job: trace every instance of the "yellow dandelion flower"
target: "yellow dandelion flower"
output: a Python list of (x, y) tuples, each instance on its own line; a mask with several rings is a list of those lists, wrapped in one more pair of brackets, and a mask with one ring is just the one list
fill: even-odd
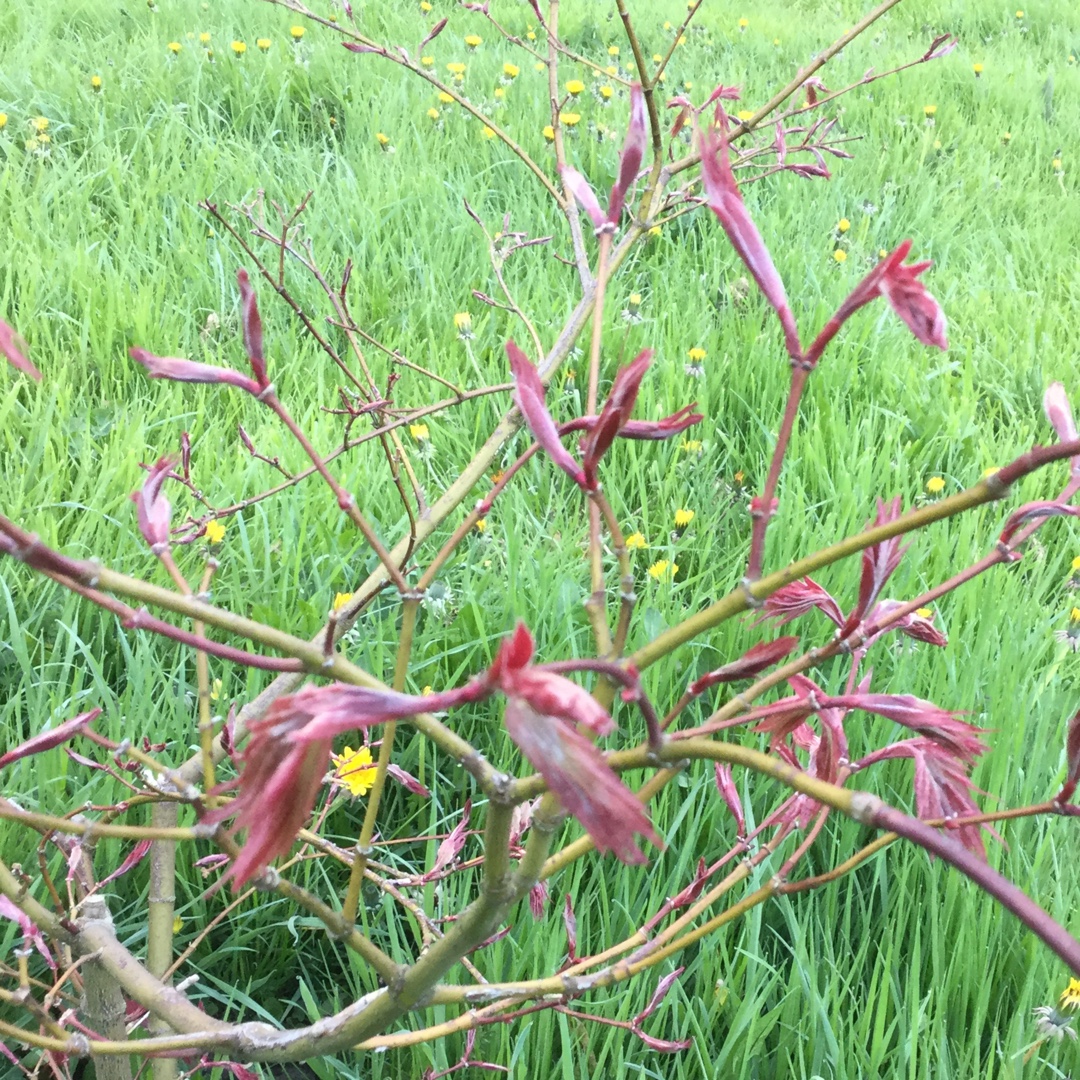
[(929, 479), (926, 484), (926, 489), (929, 494), (934, 495), (938, 495), (942, 493), (946, 485), (945, 480), (939, 476), (934, 476)]
[(1080, 1010), (1080, 979), (1075, 978), (1071, 978), (1068, 986), (1061, 995), (1059, 1002), (1062, 1009), (1072, 1011)]
[(518, 66), (508, 62), (503, 64), (503, 73), (506, 78), (515, 79), (519, 76), (520, 70)]
[(690, 81), (684, 81), (684, 89), (687, 91), (691, 91), (693, 88), (693, 83)]
[(1003, 133), (1002, 138), (1003, 143), (1008, 144), (1012, 137), (1010, 132), (1007, 131)]
[(625, 538), (625, 547), (630, 550), (642, 549), (646, 548), (648, 544), (644, 536), (639, 532), (635, 532)]
[(982, 478), (987, 479), (995, 474), (1000, 471), (1000, 468), (996, 466), (992, 466), (985, 469), (982, 473)]
[(172, 926), (172, 931), (173, 935), (179, 934), (184, 924), (184, 921), (181, 916), (175, 914)]
[(1025, 13), (1022, 9), (1018, 9), (1015, 13), (1015, 17), (1019, 20), (1024, 18)]
[(678, 568), (677, 564), (671, 563), (669, 560), (661, 559), (652, 564), (648, 569), (647, 573), (657, 581), (668, 575), (672, 578), (677, 574)]
[(8, 120), (8, 116), (5, 112), (0, 112), (0, 130), (6, 127)]
[(236, 56), (241, 56), (245, 54), (247, 46), (243, 41), (235, 40), (231, 44), (231, 48)]
[(271, 40), (267, 38), (259, 38), (255, 41), (257, 46), (261, 51), (266, 52), (271, 46)]
[(102, 89), (102, 77), (96, 74), (90, 77), (90, 86), (93, 91), (98, 92)]
[(700, 453), (703, 447), (701, 440), (691, 439), (685, 439), (680, 445), (679, 449), (688, 453)]
[(427, 115), (430, 119), (434, 121), (438, 120), (441, 115), (438, 109), (432, 107), (427, 110)]
[(211, 544), (219, 544), (224, 538), (226, 531), (226, 526), (216, 519), (207, 522), (205, 533), (207, 541)]
[(674, 28), (670, 21), (665, 21), (662, 28), (666, 31), (670, 31)]
[(531, 41), (536, 41), (536, 35), (534, 31), (530, 30), (526, 34), (527, 39)]
[(418, 442), (422, 442), (430, 438), (429, 428), (426, 423), (409, 424), (410, 435)]
[(578, 113), (571, 112), (569, 113), (560, 113), (559, 115), (560, 123), (568, 127), (572, 127), (578, 124), (581, 118)]
[(838, 231), (842, 233), (846, 233), (850, 229), (851, 225), (850, 220), (845, 217), (839, 220), (837, 227)]
[(923, 106), (924, 117), (931, 118), (936, 116), (937, 106), (933, 104), (928, 104)]
[(613, 65), (609, 65), (604, 68), (606, 74), (612, 77), (616, 76), (618, 72), (618, 68)]
[(208, 32), (203, 32), (199, 34), (199, 42), (205, 46), (209, 44), (211, 40), (211, 34)]
[(1062, 171), (1062, 160), (1060, 157), (1056, 157), (1051, 161), (1052, 168), (1056, 171)]
[(1071, 566), (1074, 571), (1080, 571), (1080, 556), (1076, 556), (1071, 562)]
[(772, 42), (773, 46), (778, 46), (782, 43), (781, 42), (779, 38), (774, 38)]
[(453, 317), (453, 323), (456, 330), (461, 334), (465, 334), (471, 332), (472, 326), (471, 314), (468, 312), (457, 312)]
[(658, 225), (654, 225), (647, 230), (647, 236), (654, 238), (659, 238), (662, 234), (662, 228)]
[(980, 77), (984, 70), (984, 67), (982, 63), (974, 63), (973, 66), (973, 71), (976, 77)]
[(483, 534), (486, 530), (487, 526), (486, 518), (479, 518), (475, 523), (476, 530)]
[(659, 64), (663, 61), (663, 56), (658, 53), (652, 55), (652, 59), (654, 63)]
[(338, 592), (335, 595), (332, 605), (332, 611), (338, 612), (351, 602), (354, 596), (353, 592)]
[(385, 148), (389, 145), (391, 140), (385, 133), (377, 132), (375, 136), (378, 143), (384, 148)]
[(1080, 607), (1072, 607), (1070, 614), (1070, 621), (1074, 623), (1080, 623)]
[(455, 100), (451, 94), (445, 91), (440, 91), (438, 95), (438, 100), (444, 104), (452, 104)]
[(209, 696), (212, 701), (216, 701), (220, 699), (222, 688), (222, 679), (219, 677), (213, 680), (211, 684)]
[(575, 79), (566, 82), (566, 91), (573, 96), (577, 96), (585, 89), (585, 85), (582, 81)]
[(616, 57), (620, 56), (620, 50), (619, 46), (615, 45), (610, 45), (607, 50), (609, 56)]
[(430, 2), (430, 0), (421, 0), (420, 7), (421, 11), (425, 13), (429, 13), (433, 10), (433, 6)]
[(177, 55), (182, 49), (182, 43), (175, 41), (167, 43), (167, 48), (173, 55)]
[(492, 139), (496, 137), (496, 132), (489, 125), (484, 125), (482, 128), (482, 134), (484, 138), (488, 139)]
[(698, 363), (704, 360), (707, 354), (703, 348), (699, 347), (693, 347), (688, 350), (688, 356), (692, 363)]
[(451, 62), (446, 65), (448, 71), (455, 75), (463, 75), (467, 69), (467, 65), (462, 62)]
[(741, 469), (734, 474), (733, 479), (736, 484), (740, 486), (744, 484), (745, 478), (745, 474)]
[(37, 136), (37, 142), (41, 145), (47, 145), (51, 143), (51, 136), (46, 133), (42, 133)]
[(740, 121), (746, 122), (752, 119), (754, 115), (754, 110), (744, 109), (737, 112), (737, 116)]
[(434, 65), (436, 59), (432, 56), (423, 56), (421, 59), (421, 64), (426, 67), (430, 67)]
[(887, 249), (881, 248), (878, 253), (879, 258), (883, 259), (887, 257), (888, 253)]
[(844, 263), (847, 259), (847, 252), (842, 249), (836, 249), (833, 253), (834, 260), (838, 263)]
[(290, 29), (290, 36), (296, 41), (302, 39), (306, 31), (306, 27), (299, 25), (293, 25)]
[(555, 136), (554, 128), (550, 125), (546, 125), (542, 131), (543, 137), (550, 142), (554, 140)]
[(915, 615), (924, 619), (931, 619), (933, 616), (933, 609), (926, 607), (921, 607), (915, 610)]
[(612, 86), (604, 85), (599, 88), (599, 95), (606, 101), (612, 98), (614, 92)]
[(739, 19), (738, 24), (740, 31), (744, 31), (749, 27), (749, 23), (748, 19), (744, 17)]
[(474, 50), (482, 44), (482, 38), (475, 34), (472, 34), (465, 36), (464, 41), (467, 47)]
[(534, 69), (538, 72), (542, 72), (546, 71), (547, 64), (543, 61), (537, 61), (534, 65)]
[(683, 529), (691, 523), (695, 516), (695, 511), (681, 508), (675, 511), (674, 520), (676, 529)]
[(368, 792), (374, 783), (377, 771), (374, 765), (370, 750), (366, 747), (362, 747), (358, 750), (353, 750), (350, 746), (346, 746), (341, 755), (332, 755), (332, 760), (335, 767), (334, 780), (346, 788), (353, 797), (363, 796)]

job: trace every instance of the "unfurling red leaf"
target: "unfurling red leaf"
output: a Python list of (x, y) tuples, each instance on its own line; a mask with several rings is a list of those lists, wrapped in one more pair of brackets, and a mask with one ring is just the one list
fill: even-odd
[(471, 809), (471, 799), (466, 799), (461, 820), (451, 831), (449, 835), (440, 843), (432, 866), (425, 877), (429, 877), (445, 867), (451, 865), (460, 853), (463, 848), (467, 838), (469, 821)]
[(78, 735), (102, 713), (101, 708), (96, 708), (66, 721), (55, 728), (44, 732), (27, 740), (0, 756), (0, 768), (26, 757), (58, 746)]
[[(895, 536), (864, 549), (862, 556), (862, 571), (857, 605), (850, 614), (842, 628), (843, 636), (850, 634), (854, 630), (880, 594), (881, 590), (898, 565), (907, 547), (901, 547), (901, 537)], [(899, 495), (888, 505), (879, 499), (875, 519), (867, 525), (868, 529), (895, 521), (900, 516), (901, 501)]]
[(1046, 390), (1043, 401), (1044, 411), (1060, 442), (1071, 442), (1077, 440), (1077, 432), (1070, 403), (1063, 385), (1059, 382), (1053, 382)]
[(98, 888), (102, 887), (113, 880), (122, 876), (142, 861), (151, 849), (151, 840), (141, 840), (135, 844), (132, 850), (119, 866), (111, 873), (98, 883)]
[(564, 166), (561, 171), (565, 184), (572, 194), (588, 215), (595, 228), (599, 229), (606, 223), (607, 217), (599, 205), (597, 197), (585, 177), (579, 172), (568, 166)]
[(713, 685), (735, 681), (755, 675), (783, 659), (796, 647), (799, 639), (793, 635), (755, 645), (738, 659), (711, 672), (691, 683), (688, 691), (692, 696), (697, 696)]
[(263, 388), (257, 381), (234, 370), (204, 364), (180, 358), (160, 357), (140, 348), (134, 347), (128, 350), (131, 358), (145, 367), (150, 378), (162, 378), (174, 381), (196, 383), (227, 384), (243, 389), (257, 397), (262, 393)]
[(714, 768), (715, 780), (719, 791), (729, 809), (736, 821), (738, 837), (744, 837), (746, 832), (745, 819), (739, 794), (733, 778), (731, 765), (714, 762)]
[(708, 204), (722, 225), (737, 253), (750, 271), (765, 297), (776, 311), (783, 328), (787, 350), (792, 357), (801, 357), (802, 351), (793, 317), (782, 282), (764, 242), (743, 202), (729, 161), (725, 114), (718, 108), (719, 134), (711, 129), (701, 134), (702, 176)]
[[(929, 738), (916, 738), (895, 743), (874, 752), (852, 765), (852, 770), (857, 771), (883, 760), (910, 757), (915, 761), (914, 785), (917, 811), (920, 818), (930, 820), (976, 816), (981, 812), (971, 795), (973, 785), (967, 775), (968, 764), (959, 760), (939, 743)], [(957, 830), (960, 841), (971, 852), (985, 861), (986, 855), (979, 824), (962, 825)], [(997, 833), (985, 823), (982, 828), (997, 838)]]
[(514, 399), (534, 437), (551, 459), (579, 485), (584, 486), (585, 480), (584, 475), (574, 459), (562, 445), (558, 429), (545, 404), (545, 391), (536, 368), (513, 341), (507, 341), (506, 349), (515, 382)]
[(261, 388), (265, 388), (269, 383), (266, 370), (261, 318), (254, 289), (246, 271), (242, 268), (236, 273), (241, 296), (241, 309), (244, 344), (251, 367)]
[(567, 937), (567, 945), (568, 958), (572, 962), (577, 959), (576, 951), (577, 941), (577, 922), (573, 907), (571, 893), (566, 893), (563, 914), (563, 919)]
[(499, 690), (509, 698), (523, 700), (534, 712), (584, 726), (597, 735), (607, 735), (616, 728), (608, 711), (587, 691), (563, 676), (531, 664), (533, 649), (532, 637), (524, 623), (520, 621), (511, 635), (504, 639), (490, 668), (481, 680), (486, 687)]
[(765, 599), (763, 614), (754, 622), (755, 626), (769, 619), (775, 619), (778, 626), (782, 626), (796, 618), (816, 608), (820, 610), (838, 626), (843, 626), (844, 618), (834, 598), (828, 592), (809, 577), (801, 579), (779, 589)]
[(1029, 521), (1058, 516), (1080, 516), (1080, 508), (1053, 501), (1038, 501), (1026, 504), (1015, 511), (1010, 516), (999, 538), (999, 543), (1005, 545), (1009, 543), (1022, 524)]
[(621, 216), (626, 196), (641, 167), (647, 143), (647, 111), (642, 86), (635, 82), (631, 87), (631, 112), (626, 136), (620, 158), (618, 175), (612, 189), (607, 219), (610, 224), (617, 224)]
[(36, 381), (41, 381), (43, 375), (30, 361), (26, 356), (27, 348), (26, 343), (10, 325), (0, 319), (0, 355), (4, 356), (12, 366), (28, 375)]
[(852, 291), (807, 350), (806, 361), (811, 366), (816, 364), (826, 346), (853, 313), (882, 295), (920, 342), (943, 349), (947, 348), (945, 315), (937, 301), (917, 279), (932, 264), (929, 260), (903, 266), (903, 260), (911, 249), (912, 241), (905, 240), (872, 269)]
[(583, 470), (587, 485), (591, 491), (597, 487), (596, 470), (600, 460), (629, 418), (634, 406), (641, 382), (651, 362), (653, 354), (652, 349), (645, 349), (632, 362), (617, 373), (607, 400), (598, 418), (583, 441)]
[(915, 730), (940, 746), (959, 761), (972, 763), (988, 748), (977, 736), (986, 731), (959, 719), (956, 713), (940, 708), (932, 703), (907, 694), (897, 695), (865, 693), (857, 693), (826, 698), (819, 703), (824, 708), (858, 709), (880, 715)]
[(660, 842), (641, 803), (610, 768), (596, 746), (567, 723), (555, 717), (537, 712), (522, 698), (510, 697), (506, 706), (505, 721), (508, 732), (528, 760), (540, 773), (566, 810), (580, 821), (601, 853), (611, 850), (625, 863), (641, 863), (647, 860), (633, 839), (640, 834), (655, 844)]
[(635, 1016), (631, 1021), (632, 1025), (638, 1025), (655, 1011), (685, 969), (681, 967), (661, 979), (649, 1003), (644, 1010)]
[(444, 17), (436, 23), (422, 41), (419, 47), (419, 51), (422, 51), (424, 47), (444, 30), (448, 22), (448, 18)]
[(142, 487), (131, 495), (131, 499), (136, 503), (138, 526), (142, 536), (155, 554), (168, 547), (171, 512), (170, 504), (161, 492), (161, 487), (173, 464), (172, 460), (163, 456), (149, 471)]
[(529, 903), (530, 911), (534, 919), (538, 920), (543, 919), (547, 903), (549, 892), (546, 881), (538, 881), (531, 889), (529, 895)]

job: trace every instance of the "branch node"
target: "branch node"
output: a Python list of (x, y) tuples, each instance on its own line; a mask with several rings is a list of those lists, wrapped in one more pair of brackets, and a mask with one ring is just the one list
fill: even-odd
[(852, 794), (850, 809), (850, 815), (853, 820), (865, 825), (874, 826), (877, 820), (877, 816), (884, 805), (881, 799), (871, 793), (858, 791)]
[(251, 879), (251, 883), (258, 891), (272, 892), (276, 891), (282, 880), (281, 876), (277, 869), (272, 867), (268, 867), (256, 878)]
[(740, 588), (747, 602), (749, 608), (756, 610), (761, 608), (766, 604), (764, 600), (757, 597), (752, 591), (753, 582), (748, 577), (744, 577), (740, 582)]

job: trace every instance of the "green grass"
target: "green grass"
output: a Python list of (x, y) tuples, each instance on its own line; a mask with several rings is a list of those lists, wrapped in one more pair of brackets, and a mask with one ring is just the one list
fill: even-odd
[[(28, 338), (43, 384), (0, 376), (0, 510), (67, 552), (161, 580), (137, 533), (128, 497), (149, 462), (191, 432), (195, 481), (213, 505), (226, 505), (270, 486), (275, 476), (238, 446), (236, 423), (289, 470), (302, 467), (300, 451), (251, 399), (219, 389), (151, 383), (126, 356), (127, 345), (241, 367), (233, 277), (243, 255), (196, 204), (313, 198), (305, 231), (334, 278), (352, 257), (351, 309), (370, 334), (466, 386), (506, 378), (502, 344), (522, 327), (470, 295), (497, 292), (482, 236), (463, 210), (463, 197), (489, 223), (555, 239), (510, 261), (507, 279), (549, 345), (576, 299), (567, 232), (534, 179), (453, 106), (433, 125), (434, 94), (379, 59), (347, 54), (331, 35), (310, 27), (295, 62), (288, 12), (250, 0), (159, 0), (159, 11), (114, 0), (8, 0), (0, 14), (0, 313)], [(931, 475), (955, 491), (1049, 435), (1039, 402), (1051, 379), (1078, 391), (1080, 201), (1073, 194), (1080, 112), (1080, 16), (1070, 0), (1035, 2), (1023, 16), (984, 0), (907, 0), (828, 67), (830, 88), (918, 56), (937, 32), (960, 36), (953, 55), (840, 99), (840, 127), (860, 139), (828, 183), (778, 176), (748, 190), (748, 200), (786, 282), (804, 337), (820, 326), (881, 249), (909, 235), (950, 318), (950, 351), (925, 350), (879, 305), (853, 318), (812, 378), (791, 450), (766, 558), (773, 568), (863, 526), (878, 495), (918, 502)], [(1076, 1070), (1076, 1044), (1047, 1048), (1027, 1071), (1019, 1058), (1034, 1036), (1030, 1009), (1056, 997), (1068, 974), (1029, 933), (948, 869), (897, 846), (832, 887), (769, 905), (683, 956), (687, 971), (646, 1028), (660, 1038), (696, 1037), (691, 1050), (660, 1059), (620, 1032), (549, 1012), (480, 1031), (476, 1054), (526, 1076), (1007, 1078)], [(714, 219), (704, 214), (681, 220), (630, 258), (609, 289), (607, 355), (657, 349), (637, 415), (659, 416), (697, 398), (705, 415), (700, 459), (667, 444), (616, 446), (605, 483), (622, 521), (651, 542), (637, 563), (642, 598), (630, 644), (639, 645), (738, 583), (749, 527), (736, 472), (756, 491), (763, 479), (789, 376), (776, 327), (758, 296), (736, 305), (729, 289), (744, 273)], [(1078, 659), (1053, 637), (1074, 603), (1065, 586), (1078, 545), (1073, 522), (1050, 521), (1019, 565), (994, 572), (940, 603), (947, 650), (877, 648), (873, 686), (965, 710), (994, 734), (975, 781), (1007, 805), (1045, 799), (1061, 781), (1064, 720), (1077, 708)], [(90, 706), (104, 706), (103, 734), (167, 741), (170, 761), (183, 761), (194, 743), (192, 661), (7, 563), (0, 564), (0, 724), (9, 743)], [(422, 615), (410, 684), (454, 684), (482, 666), (515, 616), (534, 627), (544, 659), (589, 653), (580, 503), (560, 474), (536, 461), (442, 574), (450, 602)], [(657, 800), (653, 817), (671, 841), (644, 872), (586, 858), (555, 880), (545, 921), (517, 911), (511, 935), (479, 954), (490, 979), (547, 975), (563, 946), (561, 895), (573, 894), (582, 953), (626, 935), (689, 877), (698, 856), (723, 852), (734, 830), (701, 765)], [(311, 481), (231, 522), (214, 591), (218, 603), (305, 635), (316, 631), (334, 594), (358, 583), (374, 562), (321, 488)], [(375, 987), (370, 972), (282, 900), (262, 901), (220, 926), (187, 966), (209, 1011), (302, 1025)], [(721, 80), (743, 86), (743, 105), (756, 105), (864, 12), (858, 3), (710, 3), (670, 69), (669, 91), (692, 79), (697, 100)], [(482, 26), (483, 47), (468, 57), (460, 37), (478, 25), (459, 10), (429, 50), (439, 63), (468, 59), (467, 86), (550, 173), (544, 78)], [(1076, 831), (1062, 820), (1010, 823), (990, 860), (1080, 935)], [(260, 295), (276, 387), (324, 450), (337, 442), (336, 372), (265, 286)], [(916, 537), (888, 592), (910, 597), (989, 550), (1008, 509), (993, 505)], [(435, 791), (429, 803), (391, 789), (382, 818), (402, 834), (446, 831), (460, 816), (462, 776), (418, 739), (402, 739), (400, 761)], [(8, 770), (3, 791), (50, 812), (120, 798), (120, 787), (54, 751)], [(474, 401), (429, 422), (435, 453), (416, 464), (432, 500), (486, 437), (507, 399)], [(746, 622), (733, 622), (684, 648), (646, 675), (654, 701), (673, 702), (689, 679), (756, 641)], [(338, 471), (384, 536), (396, 540), (405, 520), (375, 448), (341, 459)], [(462, 1044), (457, 1041), (315, 1066), (322, 1076), (399, 1077), (455, 1063)], [(590, 139), (586, 125), (625, 123), (624, 101), (605, 112), (587, 92), (570, 157), (601, 188), (610, 181), (618, 144)], [(354, 634), (352, 658), (381, 677), (393, 671), (397, 603), (384, 596)], [(602, 62), (618, 31), (608, 5), (575, 3), (562, 12), (566, 41)], [(223, 905), (189, 863), (182, 853), (180, 946)], [(116, 884), (115, 917), (128, 946), (144, 947), (145, 866)], [(420, 41), (415, 3), (368, 4), (364, 27), (386, 41)], [(656, 975), (579, 1002), (597, 1015), (628, 1020), (650, 1000)], [(413, 931), (377, 896), (364, 896), (369, 930), (385, 948), (412, 949)], [(499, 764), (520, 762), (491, 712), (454, 718)], [(834, 822), (810, 856), (814, 871), (830, 866), (868, 838), (857, 824)], [(634, 4), (647, 52), (663, 49), (682, 4)], [(451, 912), (475, 895), (476, 879), (461, 873), (423, 897), (431, 910)], [(559, 373), (548, 396), (563, 417), (581, 410), (585, 361), (573, 358), (578, 380)], [(897, 765), (860, 779), (891, 800), (910, 807), (910, 766)], [(889, 724), (854, 715), (848, 723), (854, 755), (894, 736)], [(226, 699), (246, 700), (269, 680), (216, 663)], [(342, 895), (338, 870), (310, 861), (294, 876), (324, 896)], [(394, 389), (399, 404), (438, 400), (441, 390), (409, 371)], [(35, 853), (26, 832), (3, 830), (0, 853), (32, 870)], [(739, 783), (756, 820), (766, 815), (778, 791), (747, 776)], [(819, 576), (848, 605), (859, 581), (854, 561)], [(357, 835), (362, 803), (332, 813), (327, 830), (345, 844)], [(1061, 467), (1022, 483), (1022, 499), (1052, 494), (1065, 475)], [(306, 310), (322, 313), (317, 287), (294, 271), (291, 288)], [(25, 150), (34, 116), (49, 118), (49, 155)], [(522, 67), (499, 109), (491, 93), (506, 58)], [(644, 571), (658, 557), (680, 564), (675, 582), (654, 582)], [(405, 867), (431, 859), (434, 843), (392, 850)], [(620, 315), (631, 292), (643, 294), (642, 323), (627, 328)], [(698, 514), (678, 544), (669, 539), (676, 507)], [(476, 339), (458, 342), (451, 316), (471, 310)], [(843, 266), (832, 259), (839, 218), (851, 219)], [(702, 380), (684, 374), (692, 346), (708, 350)], [(821, 621), (796, 624), (806, 643), (826, 640)], [(507, 26), (523, 33), (526, 4), (506, 11)], [(102, 841), (99, 866), (112, 866), (122, 845)], [(843, 684), (841, 667), (814, 673), (830, 689)], [(175, 518), (199, 507), (174, 487)], [(196, 34), (211, 32), (216, 62), (208, 64)], [(197, 576), (200, 555), (189, 548), (180, 565)]]

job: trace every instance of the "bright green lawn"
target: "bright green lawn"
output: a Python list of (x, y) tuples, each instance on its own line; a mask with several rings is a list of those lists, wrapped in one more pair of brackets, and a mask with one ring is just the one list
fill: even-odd
[[(242, 255), (196, 205), (266, 196), (291, 204), (314, 190), (306, 231), (333, 276), (352, 257), (351, 309), (369, 333), (466, 386), (505, 379), (502, 343), (521, 328), (470, 295), (497, 292), (483, 239), (462, 208), (463, 197), (491, 224), (556, 238), (515, 258), (508, 279), (550, 344), (576, 298), (567, 233), (533, 178), (451, 106), (432, 124), (433, 94), (380, 60), (351, 55), (313, 26), (294, 58), (289, 12), (250, 0), (157, 0), (5, 0), (0, 22), (0, 313), (27, 336), (42, 385), (0, 373), (0, 510), (72, 554), (159, 576), (137, 533), (128, 494), (139, 484), (139, 467), (192, 435), (195, 480), (215, 506), (269, 487), (274, 475), (238, 446), (239, 421), (263, 452), (299, 469), (301, 453), (247, 396), (149, 381), (126, 356), (127, 345), (240, 366), (233, 277)], [(1077, 163), (1080, 156), (1080, 15), (1071, 0), (1036, 0), (1023, 16), (987, 0), (906, 1), (827, 69), (830, 88), (918, 56), (938, 32), (961, 37), (952, 56), (842, 98), (839, 124), (859, 141), (828, 182), (772, 178), (747, 194), (807, 334), (823, 322), (881, 249), (911, 235), (950, 318), (950, 352), (924, 349), (879, 305), (855, 317), (811, 380), (768, 542), (773, 567), (861, 527), (879, 495), (916, 503), (935, 474), (951, 493), (1048, 435), (1040, 398), (1051, 379), (1080, 390)], [(834, 887), (771, 905), (682, 958), (688, 970), (647, 1028), (661, 1038), (696, 1037), (691, 1050), (661, 1059), (618, 1031), (545, 1013), (479, 1034), (477, 1055), (512, 1067), (512, 1076), (812, 1077), (1016, 1077), (1034, 1032), (1030, 1009), (1056, 997), (1068, 975), (1040, 943), (957, 876), (917, 852), (892, 849)], [(756, 296), (740, 307), (729, 296), (742, 271), (714, 219), (683, 219), (630, 259), (610, 289), (608, 352), (658, 349), (637, 415), (658, 416), (696, 398), (707, 415), (700, 461), (668, 444), (617, 447), (606, 485), (628, 530), (644, 533), (634, 645), (730, 589), (743, 569), (748, 525), (735, 473), (757, 490), (781, 411), (788, 372), (774, 323)], [(1045, 799), (1061, 781), (1064, 720), (1077, 708), (1077, 658), (1053, 638), (1074, 603), (1065, 585), (1080, 544), (1069, 521), (1048, 523), (1023, 561), (940, 603), (947, 650), (877, 648), (874, 689), (930, 697), (994, 731), (976, 782), (1009, 805)], [(115, 624), (6, 561), (1, 572), (0, 719), (8, 742), (82, 709), (103, 705), (102, 732), (166, 740), (177, 763), (192, 745), (194, 669), (186, 656)], [(545, 659), (588, 653), (580, 502), (551, 467), (529, 469), (441, 578), (451, 594), (444, 614), (424, 613), (410, 685), (449, 684), (480, 668), (516, 615), (535, 627)], [(541, 925), (522, 909), (510, 936), (480, 955), (490, 978), (545, 975), (562, 949), (561, 895), (574, 894), (583, 953), (624, 935), (733, 837), (707, 768), (694, 768), (657, 802), (653, 816), (672, 841), (645, 872), (587, 858), (551, 884), (555, 900)], [(373, 564), (322, 489), (311, 482), (230, 522), (216, 601), (305, 635), (318, 628), (333, 594), (355, 585)], [(373, 987), (368, 971), (280, 900), (225, 924), (188, 965), (209, 1010), (303, 1024)], [(670, 90), (691, 79), (698, 100), (722, 78), (754, 106), (864, 12), (860, 3), (708, 3), (671, 69)], [(489, 105), (504, 59), (522, 67), (496, 116), (547, 169), (545, 78), (460, 8), (430, 50), (439, 64), (466, 57), (461, 35), (475, 29), (487, 39), (469, 61), (468, 92)], [(1076, 934), (1080, 928), (1077, 830), (1061, 819), (1010, 824), (990, 858)], [(325, 449), (334, 446), (340, 425), (317, 410), (335, 401), (336, 373), (265, 287), (260, 292), (276, 386)], [(888, 592), (909, 598), (988, 550), (1008, 509), (996, 505), (916, 537)], [(119, 798), (119, 788), (53, 752), (8, 771), (3, 790), (49, 811)], [(418, 741), (404, 742), (400, 761), (435, 789), (430, 803), (391, 790), (384, 819), (417, 833), (444, 831), (460, 817), (462, 778)], [(500, 396), (432, 420), (433, 455), (417, 463), (430, 498), (437, 497), (507, 404)], [(746, 623), (729, 624), (648, 673), (648, 689), (663, 706), (698, 674), (756, 641)], [(321, 1076), (415, 1076), (458, 1060), (460, 1042), (316, 1066)], [(339, 469), (387, 538), (400, 536), (401, 508), (371, 447)], [(618, 33), (613, 4), (566, 3), (561, 26), (570, 44), (603, 62)], [(596, 145), (585, 126), (625, 123), (624, 101), (606, 113), (587, 91), (571, 156), (586, 173), (608, 183), (618, 144)], [(354, 659), (382, 677), (392, 670), (396, 601), (379, 599), (355, 636)], [(368, 3), (364, 27), (413, 51), (422, 34), (414, 2)], [(117, 885), (116, 915), (127, 945), (142, 949), (145, 866)], [(180, 945), (224, 903), (185, 862)], [(584, 1001), (597, 1014), (626, 1020), (650, 999), (656, 976)], [(809, 860), (820, 871), (868, 839), (860, 826), (835, 822)], [(462, 731), (512, 768), (519, 760), (487, 714), (459, 719)], [(668, 43), (661, 23), (685, 10), (675, 2), (633, 5), (649, 53)], [(909, 807), (910, 765), (861, 779)], [(850, 718), (853, 754), (894, 737), (890, 724)], [(267, 678), (217, 665), (227, 699), (246, 700)], [(448, 912), (472, 895), (476, 882), (460, 874), (424, 901)], [(1078, 1066), (1077, 1045), (1067, 1042), (1026, 1073), (1061, 1076)], [(394, 390), (400, 403), (435, 401), (438, 389), (409, 371)], [(550, 395), (564, 417), (580, 410), (580, 386), (561, 372)], [(819, 575), (846, 605), (855, 598), (856, 563)], [(313, 863), (297, 877), (324, 895), (341, 894), (341, 880)], [(34, 866), (27, 835), (0, 833), (2, 857)], [(363, 813), (360, 804), (332, 815), (329, 830), (347, 844)], [(743, 777), (743, 791), (759, 820), (777, 793)], [(1021, 485), (1025, 500), (1058, 490), (1061, 467)], [(25, 150), (35, 116), (49, 118), (49, 155)], [(643, 321), (626, 331), (620, 313), (632, 291), (643, 294)], [(674, 583), (649, 579), (645, 567), (663, 557), (680, 564)], [(669, 536), (676, 507), (698, 514), (676, 549)], [(412, 932), (371, 909), (389, 947)], [(683, 372), (692, 346), (708, 350), (700, 382)], [(833, 260), (839, 218), (851, 219), (844, 265)], [(504, 5), (498, 16), (522, 33), (528, 5)], [(476, 337), (465, 347), (451, 316), (470, 310)], [(320, 313), (317, 288), (297, 275), (294, 294)], [(808, 644), (829, 628), (811, 617), (798, 626)], [(836, 689), (845, 670), (829, 666), (814, 677)], [(211, 33), (216, 62), (207, 64), (197, 33)], [(177, 517), (195, 506), (174, 488)], [(401, 854), (421, 864), (433, 843)], [(103, 867), (121, 847), (100, 844)], [(211, 312), (222, 327), (201, 338)]]

